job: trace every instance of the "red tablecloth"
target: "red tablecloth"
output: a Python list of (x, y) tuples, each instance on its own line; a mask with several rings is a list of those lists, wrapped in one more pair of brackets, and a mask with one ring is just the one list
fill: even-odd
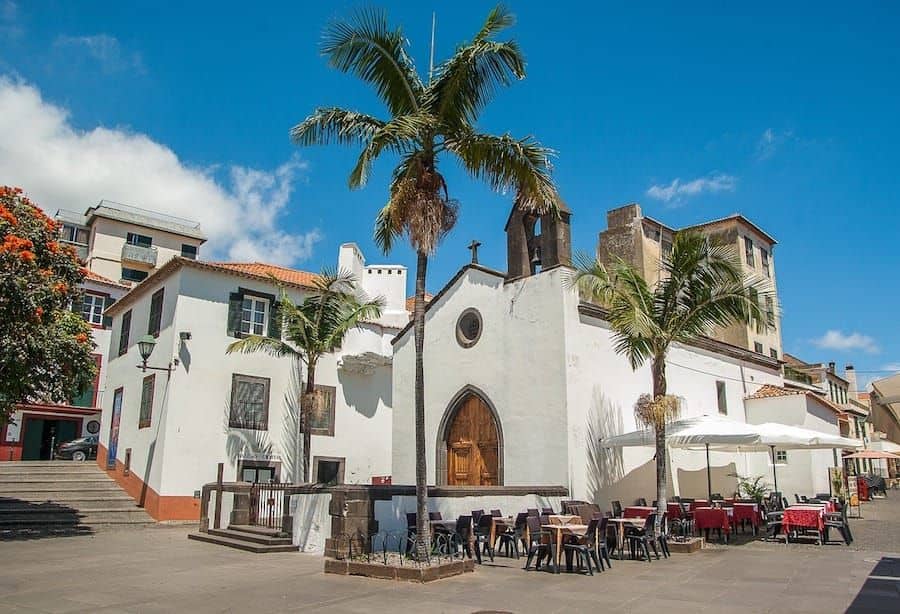
[(726, 534), (730, 532), (730, 524), (728, 515), (726, 509), (708, 508), (700, 508), (694, 510), (694, 516), (695, 526), (697, 530), (710, 529), (722, 529)]
[(824, 531), (824, 522), (825, 508), (822, 506), (811, 506), (795, 505), (785, 509), (782, 521), (783, 530), (786, 532), (796, 529), (805, 528), (814, 529), (820, 531)]
[(733, 518), (736, 523), (743, 521), (749, 521), (754, 527), (758, 527), (760, 523), (760, 515), (758, 505), (754, 503), (734, 503), (734, 514)]
[(648, 506), (631, 506), (624, 509), (623, 514), (623, 518), (645, 518), (652, 512), (656, 511), (656, 508)]
[(699, 507), (709, 507), (709, 501), (704, 499), (697, 499), (690, 504), (690, 510), (692, 511)]
[(668, 502), (667, 505), (667, 511), (669, 518), (676, 519), (681, 517), (681, 511), (680, 504), (675, 502)]
[(868, 484), (863, 477), (859, 476), (857, 478), (857, 491), (858, 497), (860, 501), (869, 501), (869, 491)]

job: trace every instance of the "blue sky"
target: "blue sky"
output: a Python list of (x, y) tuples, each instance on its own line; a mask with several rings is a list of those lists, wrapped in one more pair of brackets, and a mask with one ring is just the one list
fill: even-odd
[[(559, 151), (555, 177), (574, 214), (573, 242), (578, 250), (593, 250), (608, 209), (637, 200), (647, 213), (675, 227), (741, 211), (779, 240), (775, 260), (782, 306), (784, 349), (812, 361), (853, 362), (860, 371), (900, 370), (897, 317), (900, 166), (900, 55), (898, 7), (893, 3), (753, 4), (723, 12), (721, 3), (646, 3), (641, 7), (517, 1), (509, 4), (519, 20), (512, 32), (528, 57), (528, 78), (500, 94), (480, 121), (482, 130), (534, 136)], [(412, 254), (402, 246), (384, 259), (370, 241), (373, 216), (384, 201), (391, 160), (381, 161), (365, 190), (350, 193), (345, 182), (356, 152), (338, 147), (297, 150), (288, 140), (288, 129), (319, 105), (341, 105), (380, 115), (384, 109), (363, 85), (328, 68), (316, 49), (327, 20), (348, 15), (359, 3), (292, 3), (264, 9), (238, 3), (49, 2), (0, 0), (0, 126), (8, 141), (0, 144), (0, 182), (22, 185), (47, 208), (84, 208), (103, 197), (198, 218), (211, 235), (211, 256), (267, 259), (312, 269), (334, 262), (340, 242), (358, 241), (370, 263), (387, 260), (413, 266)], [(470, 181), (449, 163), (444, 168), (453, 195), (463, 203), (460, 220), (429, 268), (429, 289), (436, 290), (469, 258), (465, 245), (475, 237), (483, 243), (482, 263), (505, 269), (504, 226), (510, 200)], [(411, 51), (423, 72), (427, 67), (431, 14), (437, 9), (436, 57), (442, 58), (478, 28), (491, 3), (458, 1), (453, 3), (380, 3), (411, 39)]]

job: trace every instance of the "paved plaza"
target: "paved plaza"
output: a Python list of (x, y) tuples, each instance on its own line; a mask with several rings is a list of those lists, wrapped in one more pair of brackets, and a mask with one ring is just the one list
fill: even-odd
[(190, 527), (160, 527), (102, 532), (89, 536), (1, 542), (0, 612), (272, 612), (293, 611), (366, 612), (566, 612), (579, 611), (648, 612), (816, 612), (900, 612), (900, 496), (892, 492), (892, 498), (863, 505), (863, 519), (853, 521), (855, 545), (788, 545), (755, 541), (714, 547), (692, 555), (677, 555), (659, 562), (613, 561), (613, 569), (593, 577), (521, 571), (523, 562), (499, 557), (496, 563), (476, 567), (476, 573), (424, 585), (416, 585), (322, 574), (322, 556), (295, 553), (259, 555), (186, 540)]

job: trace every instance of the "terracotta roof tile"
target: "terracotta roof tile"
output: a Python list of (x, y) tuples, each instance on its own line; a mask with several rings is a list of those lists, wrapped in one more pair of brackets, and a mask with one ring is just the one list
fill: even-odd
[(85, 275), (85, 279), (104, 284), (124, 288), (128, 288), (129, 286), (105, 277), (89, 269), (88, 269)]
[(802, 394), (806, 394), (806, 391), (800, 390), (794, 390), (768, 384), (764, 385), (754, 393), (745, 398), (750, 399), (770, 398), (795, 395)]
[(260, 277), (273, 277), (283, 282), (303, 286), (313, 286), (318, 277), (315, 273), (259, 262), (250, 262), (246, 263), (236, 262), (207, 262), (203, 264), (213, 267)]
[(803, 390), (795, 390), (769, 384), (764, 385), (754, 393), (746, 397), (746, 399), (760, 399), (773, 398), (798, 395), (804, 395), (813, 399), (838, 414), (844, 413), (842, 409), (824, 397), (811, 391)]

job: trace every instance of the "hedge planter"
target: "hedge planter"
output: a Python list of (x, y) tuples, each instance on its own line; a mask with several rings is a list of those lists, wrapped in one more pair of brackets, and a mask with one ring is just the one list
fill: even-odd
[(423, 583), (459, 575), (469, 572), (473, 572), (475, 561), (471, 559), (466, 559), (436, 562), (430, 565), (419, 566), (411, 564), (405, 566), (393, 565), (376, 562), (341, 560), (326, 558), (324, 565), (324, 572), (333, 574), (365, 577), (390, 580)]

